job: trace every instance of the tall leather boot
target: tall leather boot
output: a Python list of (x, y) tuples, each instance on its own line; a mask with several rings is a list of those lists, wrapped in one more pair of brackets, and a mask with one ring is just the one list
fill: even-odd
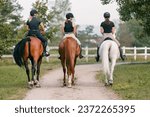
[(82, 54), (82, 47), (83, 46), (79, 45), (80, 49), (79, 59), (80, 57), (80, 59), (84, 57)]
[(47, 42), (45, 42), (44, 44), (43, 42), (44, 51), (43, 52), (43, 56), (47, 56), (46, 57), (50, 55), (46, 50), (47, 44)]
[(99, 54), (99, 47), (97, 47), (97, 55), (96, 58), (95, 56), (96, 62), (98, 62), (100, 57)]
[(120, 53), (120, 57), (124, 62), (125, 58), (125, 55), (123, 55), (123, 52), (120, 46), (119, 48)]

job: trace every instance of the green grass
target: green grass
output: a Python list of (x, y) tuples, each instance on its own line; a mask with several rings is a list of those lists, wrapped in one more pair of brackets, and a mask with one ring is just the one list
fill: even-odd
[[(12, 63), (9, 61), (0, 61), (0, 100), (18, 99), (22, 99), (25, 95), (26, 93), (29, 89), (27, 87), (27, 77), (25, 71), (25, 69), (24, 68), (20, 68), (16, 65)], [(47, 72), (47, 71), (52, 70), (58, 67), (59, 66), (59, 61), (57, 60), (51, 60), (49, 63), (43, 62), (41, 68), (41, 77), (42, 75), (43, 74)]]
[[(114, 84), (111, 88), (122, 97), (122, 99), (140, 100), (146, 100), (150, 99), (150, 69), (150, 65), (149, 63), (145, 64), (147, 63), (143, 64), (135, 64), (119, 65), (115, 67), (114, 76)], [(102, 82), (104, 82), (104, 75), (97, 75), (98, 78), (101, 79)]]

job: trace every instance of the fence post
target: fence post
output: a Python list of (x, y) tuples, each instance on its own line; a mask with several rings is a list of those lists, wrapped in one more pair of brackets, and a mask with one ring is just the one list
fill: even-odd
[(147, 60), (147, 47), (145, 47), (145, 60)]
[(88, 62), (88, 46), (85, 47), (85, 52), (86, 62)]
[(134, 47), (134, 60), (136, 60), (136, 53), (137, 55), (136, 47)]
[(125, 46), (122, 47), (123, 53), (124, 56), (126, 54), (125, 47)]

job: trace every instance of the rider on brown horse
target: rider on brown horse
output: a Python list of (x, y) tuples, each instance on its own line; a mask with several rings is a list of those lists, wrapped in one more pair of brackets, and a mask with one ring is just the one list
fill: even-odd
[(45, 31), (43, 23), (39, 20), (36, 16), (38, 12), (35, 10), (31, 10), (30, 13), (30, 17), (26, 24), (27, 24), (27, 29), (29, 30), (27, 36), (31, 36), (35, 35), (36, 37), (42, 41), (44, 49), (43, 56), (49, 56), (50, 55), (46, 50), (47, 45), (47, 41), (42, 35), (40, 31), (39, 26), (41, 26), (43, 32), (45, 32), (44, 29)]
[(105, 12), (104, 15), (105, 21), (101, 23), (100, 28), (100, 32), (102, 33), (103, 37), (102, 41), (100, 42), (97, 48), (97, 54), (96, 61), (98, 62), (99, 61), (99, 57), (100, 57), (98, 53), (99, 53), (99, 48), (102, 42), (107, 38), (111, 39), (116, 42), (119, 48), (120, 54), (121, 59), (124, 60), (125, 58), (123, 57), (125, 57), (122, 52), (119, 41), (115, 38), (114, 33), (115, 35), (115, 26), (113, 22), (109, 20), (110, 16), (110, 13), (109, 12)]
[[(62, 30), (61, 30), (63, 35), (64, 35), (63, 39), (65, 39), (67, 37), (71, 37), (76, 40), (80, 47), (80, 53), (79, 58), (83, 58), (82, 51), (81, 43), (76, 36), (77, 34), (76, 26), (74, 22), (72, 20), (74, 17), (72, 13), (67, 13), (66, 15), (66, 19), (63, 23), (62, 26)], [(60, 60), (60, 57), (59, 58)]]

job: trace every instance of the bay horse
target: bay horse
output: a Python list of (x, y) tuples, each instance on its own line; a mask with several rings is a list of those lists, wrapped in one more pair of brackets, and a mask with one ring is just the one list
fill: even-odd
[[(14, 59), (17, 65), (20, 67), (24, 66), (26, 70), (26, 72), (28, 79), (28, 88), (32, 88), (33, 86), (40, 87), (39, 79), (40, 71), (40, 67), (42, 60), (43, 47), (42, 42), (36, 37), (32, 37), (32, 36), (30, 37), (25, 38), (27, 39), (23, 39), (15, 46), (13, 54)], [(28, 59), (30, 59), (32, 66), (32, 81), (30, 78), (30, 71), (28, 65)]]
[(109, 38), (109, 39), (104, 40), (104, 43), (103, 41), (100, 47), (99, 54), (102, 61), (103, 73), (104, 71), (105, 79), (105, 84), (106, 86), (114, 84), (113, 83), (113, 73), (116, 62), (119, 57), (119, 49), (117, 44), (115, 43), (117, 42), (115, 42)]
[(66, 86), (67, 85), (66, 82), (66, 68), (67, 68), (68, 84), (68, 87), (72, 87), (73, 84), (74, 86), (74, 80), (75, 68), (77, 57), (79, 56), (80, 52), (80, 48), (76, 40), (71, 37), (65, 37), (67, 38), (63, 39), (59, 45), (59, 50), (60, 58), (63, 69), (64, 77), (63, 82), (63, 86)]

